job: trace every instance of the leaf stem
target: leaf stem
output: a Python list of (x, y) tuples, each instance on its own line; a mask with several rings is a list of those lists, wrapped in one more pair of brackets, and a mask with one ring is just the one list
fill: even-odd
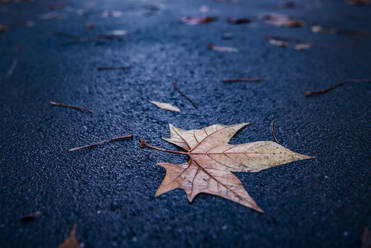
[(188, 96), (178, 88), (175, 82), (172, 83), (172, 84), (176, 91), (178, 91), (178, 93), (179, 93), (184, 97), (197, 109), (198, 107), (196, 103)]
[(129, 69), (132, 67), (130, 66), (101, 66), (97, 68), (98, 71), (107, 70), (122, 70)]
[(18, 61), (17, 58), (14, 58), (12, 62), (11, 66), (6, 75), (5, 78), (9, 78), (13, 73), (14, 70), (16, 66)]
[(259, 82), (263, 80), (260, 78), (235, 78), (233, 79), (226, 79), (221, 82), (226, 83), (241, 82)]
[(93, 113), (92, 110), (82, 107), (79, 106), (71, 105), (60, 103), (54, 101), (50, 101), (49, 103), (54, 106), (64, 107), (67, 108), (76, 109), (81, 111), (90, 112), (88, 113)]
[(186, 152), (177, 151), (169, 150), (161, 148), (156, 147), (151, 145), (147, 143), (143, 139), (139, 139), (139, 140), (141, 144), (140, 143), (140, 148), (148, 148), (160, 151), (171, 153), (177, 154), (181, 154), (188, 155), (188, 153)]
[(128, 138), (132, 138), (133, 136), (131, 133), (130, 135), (124, 136), (115, 137), (100, 141), (87, 145), (82, 146), (74, 148), (69, 149), (70, 152), (86, 148), (90, 148), (101, 144), (107, 143), (112, 141), (117, 140)]
[(334, 85), (328, 88), (317, 91), (308, 91), (306, 92), (306, 96), (310, 96), (322, 94), (326, 93), (332, 90), (344, 85), (345, 83), (356, 82), (363, 82), (370, 83), (371, 81), (371, 79), (363, 79), (347, 78), (349, 79), (345, 79)]
[(274, 129), (274, 120), (272, 120), (271, 125), (271, 127), (272, 135), (274, 139), (277, 144), (280, 144), (276, 137)]

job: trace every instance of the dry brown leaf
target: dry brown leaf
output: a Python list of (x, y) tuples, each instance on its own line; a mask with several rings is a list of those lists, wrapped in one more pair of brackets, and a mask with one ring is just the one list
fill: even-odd
[(180, 22), (190, 25), (207, 24), (211, 22), (217, 21), (217, 18), (215, 17), (182, 17), (180, 20)]
[(267, 38), (270, 44), (275, 46), (287, 48), (289, 44), (288, 43), (288, 42), (281, 40), (268, 36)]
[(64, 242), (59, 245), (58, 248), (79, 248), (80, 246), (80, 245), (76, 237), (76, 229), (77, 225), (75, 222), (71, 230), (69, 235), (64, 241)]
[(312, 45), (311, 43), (304, 43), (300, 44), (296, 44), (294, 47), (295, 50), (305, 50), (309, 49)]
[(216, 195), (238, 203), (255, 210), (259, 212), (264, 212), (255, 202), (251, 196), (247, 193), (239, 179), (232, 172), (256, 172), (276, 166), (300, 160), (313, 158), (311, 157), (293, 152), (274, 142), (270, 141), (263, 141), (234, 145), (228, 144), (229, 140), (240, 130), (250, 123), (243, 123), (227, 126), (218, 124), (195, 130), (185, 130), (169, 125), (170, 133), (170, 138), (163, 138), (167, 141), (186, 150), (187, 152), (172, 151), (152, 146), (141, 140), (141, 148), (145, 147), (162, 151), (179, 154), (185, 154), (189, 156), (189, 162), (181, 164), (157, 163), (166, 169), (166, 175), (156, 193), (157, 196), (177, 188), (181, 188), (185, 191), (190, 202), (200, 193), (206, 193)]
[(179, 108), (167, 103), (160, 102), (156, 101), (149, 101), (153, 104), (162, 109), (175, 112), (181, 112)]
[(264, 19), (265, 23), (273, 26), (286, 27), (300, 27), (304, 25), (304, 21), (302, 20), (296, 20), (290, 17), (285, 15), (272, 13), (273, 14), (268, 14), (263, 16), (263, 21)]
[(207, 44), (207, 46), (210, 50), (211, 49), (215, 51), (222, 52), (238, 52), (238, 49), (232, 47), (218, 46), (217, 46), (213, 44)]

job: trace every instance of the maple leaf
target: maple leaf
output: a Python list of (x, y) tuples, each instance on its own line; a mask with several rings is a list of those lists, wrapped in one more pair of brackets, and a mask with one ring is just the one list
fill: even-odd
[(64, 242), (59, 245), (58, 248), (79, 248), (80, 246), (80, 245), (76, 237), (76, 231), (77, 225), (75, 222), (71, 230), (69, 235), (64, 241)]
[(304, 155), (293, 152), (274, 142), (270, 141), (261, 141), (235, 145), (228, 144), (229, 140), (240, 130), (250, 123), (242, 123), (228, 126), (218, 124), (195, 130), (183, 130), (174, 126), (169, 123), (170, 134), (170, 138), (163, 138), (167, 141), (187, 151), (188, 152), (172, 151), (152, 146), (141, 140), (141, 148), (145, 147), (161, 151), (179, 154), (185, 154), (189, 156), (189, 161), (183, 164), (157, 163), (166, 169), (166, 176), (157, 190), (155, 197), (177, 188), (181, 188), (185, 191), (190, 202), (200, 193), (207, 193), (219, 196), (236, 202), (259, 212), (264, 212), (246, 191), (240, 181), (232, 172), (256, 172), (276, 166), (294, 161), (313, 158), (309, 156)]

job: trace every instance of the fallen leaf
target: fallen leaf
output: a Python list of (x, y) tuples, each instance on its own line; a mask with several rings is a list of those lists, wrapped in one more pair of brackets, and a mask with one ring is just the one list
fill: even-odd
[(36, 211), (36, 212), (28, 214), (28, 215), (22, 217), (20, 220), (25, 223), (29, 222), (33, 220), (42, 214), (41, 213), (40, 211)]
[(164, 138), (164, 140), (184, 149), (188, 152), (172, 151), (152, 146), (141, 140), (141, 148), (145, 147), (171, 153), (184, 154), (189, 156), (189, 162), (181, 164), (157, 163), (166, 169), (166, 176), (157, 190), (155, 197), (177, 188), (183, 189), (186, 193), (187, 197), (190, 202), (200, 193), (207, 193), (222, 197), (238, 203), (255, 210), (259, 212), (264, 212), (255, 202), (251, 196), (246, 192), (241, 182), (232, 172), (256, 172), (276, 166), (300, 160), (313, 158), (311, 157), (293, 152), (274, 142), (270, 141), (263, 141), (234, 145), (228, 144), (229, 140), (240, 130), (250, 123), (243, 123), (229, 126), (217, 124), (202, 129), (194, 130), (185, 130), (169, 125), (170, 133), (170, 138)]
[(304, 25), (304, 21), (300, 20), (296, 20), (288, 16), (280, 14), (276, 14), (272, 13), (273, 14), (268, 14), (263, 16), (263, 21), (264, 19), (265, 23), (270, 25), (282, 27), (300, 27)]
[(207, 44), (207, 47), (212, 50), (220, 52), (238, 52), (238, 49), (231, 47), (217, 46), (213, 44)]
[(300, 44), (296, 44), (294, 47), (295, 50), (305, 50), (309, 49), (312, 45), (311, 43), (304, 43)]
[(280, 47), (284, 47), (284, 48), (288, 47), (288, 42), (274, 38), (270, 36), (267, 37), (267, 38), (270, 44), (276, 46)]
[(218, 19), (215, 17), (183, 17), (179, 20), (183, 23), (190, 25), (204, 24), (208, 24), (208, 23), (216, 21)]
[(75, 222), (70, 232), (69, 236), (65, 239), (63, 243), (58, 246), (58, 248), (79, 248), (80, 246), (80, 245), (76, 237), (76, 229), (77, 225)]
[(361, 244), (361, 248), (371, 248), (371, 233), (367, 226), (364, 230), (363, 234), (362, 235)]
[(181, 112), (180, 109), (170, 104), (156, 101), (149, 101), (153, 104), (162, 109), (175, 112)]
[(233, 24), (247, 24), (251, 22), (251, 20), (247, 18), (228, 18), (227, 21), (228, 23)]

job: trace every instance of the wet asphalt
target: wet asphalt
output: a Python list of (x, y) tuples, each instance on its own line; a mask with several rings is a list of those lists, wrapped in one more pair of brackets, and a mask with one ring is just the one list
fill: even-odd
[[(365, 227), (371, 225), (370, 204), (370, 83), (350, 83), (322, 95), (306, 97), (305, 92), (329, 87), (346, 78), (370, 78), (371, 35), (371, 6), (349, 6), (346, 1), (297, 1), (294, 8), (283, 8), (278, 1), (215, 1), (209, 0), (169, 1), (63, 1), (64, 5), (41, 1), (0, 3), (0, 25), (8, 25), (8, 32), (0, 32), (0, 133), (0, 247), (57, 247), (67, 236), (73, 224), (77, 222), (77, 238), (86, 247), (360, 247), (361, 235)], [(252, 123), (231, 140), (233, 144), (272, 139), (270, 123), (275, 120), (275, 132), (280, 143), (293, 151), (318, 157), (311, 160), (299, 161), (255, 173), (235, 173), (246, 189), (265, 212), (261, 214), (223, 198), (201, 194), (190, 204), (182, 190), (174, 190), (156, 198), (154, 194), (166, 172), (155, 163), (162, 162), (181, 163), (187, 161), (185, 156), (138, 148), (141, 137), (151, 144), (170, 149), (177, 149), (160, 138), (169, 136), (168, 123), (184, 129), (196, 129), (215, 124)], [(267, 13), (279, 13), (305, 20), (306, 24), (299, 28), (276, 27), (267, 25), (260, 18)], [(133, 139), (111, 142), (92, 149), (69, 152), (70, 148), (112, 137), (133, 134)], [(119, 38), (67, 44), (75, 39), (64, 36), (71, 34), (83, 39), (112, 34), (113, 30), (124, 30), (128, 33)], [(180, 23), (179, 19), (186, 16), (216, 16), (219, 20), (208, 24), (191, 26)], [(181, 109), (181, 113), (168, 112), (154, 107), (149, 100), (171, 103)], [(269, 44), (266, 35), (285, 37), (292, 47), (282, 48)], [(264, 81), (257, 83), (221, 83), (224, 78), (259, 77)], [(93, 113), (51, 106), (50, 100), (90, 108)], [(341, 29), (337, 34), (311, 32), (313, 24)], [(206, 47), (208, 43), (236, 48), (239, 52), (217, 52)], [(172, 81), (198, 104), (197, 110), (171, 86)], [(251, 18), (251, 24), (233, 25), (226, 22), (227, 17)], [(39, 210), (42, 215), (28, 223), (21, 223), (20, 217)], [(292, 45), (310, 41), (313, 45), (309, 50), (295, 51)], [(124, 70), (97, 71), (99, 66), (132, 66)], [(17, 62), (11, 75), (6, 75), (15, 58)]]

